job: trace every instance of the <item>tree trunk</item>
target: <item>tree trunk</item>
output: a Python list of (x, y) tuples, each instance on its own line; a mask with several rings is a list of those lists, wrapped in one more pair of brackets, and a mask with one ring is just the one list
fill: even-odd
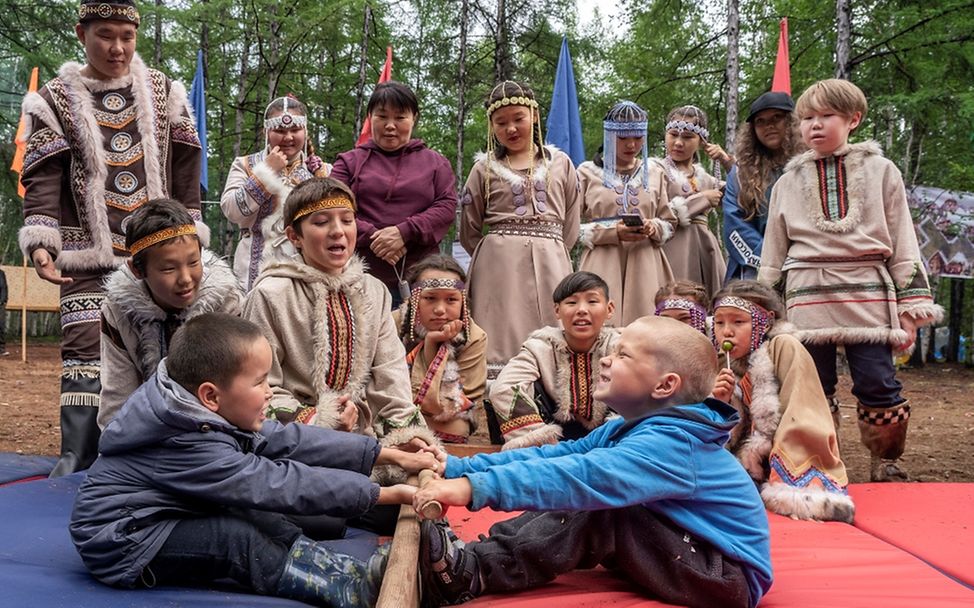
[(249, 30), (244, 30), (244, 38), (241, 45), (241, 49), (240, 68), (235, 99), (234, 139), (232, 144), (233, 156), (235, 158), (241, 155), (242, 138), (244, 133), (245, 111), (244, 106), (246, 102), (247, 82), (249, 75), (249, 69), (251, 40)]
[(269, 26), (270, 33), (268, 66), (269, 70), (268, 79), (268, 104), (277, 97), (278, 88), (281, 75), (281, 69), (279, 65), (281, 40), (279, 36), (281, 25), (276, 19), (278, 12), (278, 6), (275, 4), (268, 9), (271, 14), (271, 20)]
[(726, 118), (725, 125), (725, 138), (724, 147), (730, 155), (734, 153), (738, 115), (739, 65), (739, 7), (738, 0), (727, 0), (727, 29), (728, 33), (727, 52), (727, 61), (725, 71), (725, 80), (727, 84)]
[(851, 75), (851, 67), (850, 63), (851, 53), (851, 0), (836, 0), (837, 41), (836, 42), (836, 64), (835, 77), (841, 79), (849, 79)]
[(511, 71), (508, 36), (508, 29), (506, 11), (506, 0), (497, 0), (496, 25), (494, 56), (494, 64), (495, 82), (498, 82), (511, 79)]
[(154, 39), (154, 65), (157, 69), (161, 67), (162, 55), (162, 20), (161, 9), (163, 5), (163, 0), (155, 0), (156, 12)]
[(355, 127), (353, 132), (351, 146), (355, 146), (361, 132), (364, 120), (363, 112), (364, 98), (364, 91), (366, 79), (368, 41), (373, 15), (370, 7), (367, 3), (364, 8), (362, 38), (360, 52), (359, 75), (359, 79), (357, 87), (357, 93), (355, 121)]
[[(466, 113), (465, 91), (466, 87), (466, 68), (467, 36), (469, 24), (469, 0), (461, 0), (458, 62), (457, 75), (457, 139), (455, 169), (455, 174), (458, 181), (458, 190), (462, 187), (463, 181), (464, 135), (464, 128)], [(458, 206), (457, 213), (461, 211)]]

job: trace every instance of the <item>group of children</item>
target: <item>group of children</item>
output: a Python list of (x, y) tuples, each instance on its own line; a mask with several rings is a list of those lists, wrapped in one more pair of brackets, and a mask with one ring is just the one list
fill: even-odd
[[(720, 184), (693, 162), (700, 148), (727, 166), (734, 161), (708, 138), (705, 115), (692, 105), (675, 109), (667, 118), (665, 159), (648, 159), (645, 112), (632, 102), (619, 103), (606, 116), (603, 155), (575, 170), (565, 154), (542, 143), (539, 104), (528, 87), (507, 81), (496, 85), (486, 103), (490, 137), (463, 190), (460, 240), (472, 255), (469, 277), (452, 258), (434, 254), (410, 266), (402, 305), (393, 313), (393, 295), (356, 255), (358, 199), (307, 144), (307, 109), (291, 97), (273, 101), (265, 113), (266, 150), (235, 161), (221, 205), (247, 232), (231, 268), (207, 250), (194, 200), (182, 200), (176, 187), (185, 175), (161, 180), (154, 164), (134, 173), (111, 169), (116, 193), (89, 187), (127, 210), (90, 237), (44, 220), (59, 213), (39, 206), (57, 167), (75, 171), (76, 141), (60, 130), (50, 104), (68, 117), (93, 108), (58, 104), (64, 88), (83, 86), (101, 96), (100, 125), (118, 163), (158, 163), (158, 134), (112, 122), (114, 114), (149, 102), (139, 81), (117, 66), (131, 61), (139, 15), (131, 2), (82, 2), (78, 28), (90, 65), (72, 68), (25, 105), (35, 118), (24, 181), (30, 194), (22, 245), (44, 274), (61, 282), (67, 302), (103, 268), (120, 261), (96, 299), (100, 309), (99, 456), (82, 483), (69, 528), (85, 564), (103, 582), (121, 586), (208, 584), (229, 578), (249, 590), (333, 606), (372, 605), (389, 552), (374, 533), (388, 533), (396, 505), (428, 502), (529, 512), (493, 527), (485, 541), (463, 545), (443, 521), (423, 522), (420, 563), (430, 601), (448, 604), (543, 583), (568, 570), (602, 565), (616, 570), (656, 599), (691, 606), (755, 606), (772, 583), (766, 509), (801, 519), (852, 521), (853, 509), (830, 408), (835, 393), (835, 346), (845, 346), (875, 479), (896, 478), (910, 413), (891, 363), (890, 348), (911, 346), (917, 326), (939, 319), (919, 256), (898, 172), (871, 144), (847, 144), (866, 111), (865, 97), (852, 83), (830, 80), (813, 85), (796, 104), (807, 151), (791, 160), (772, 190), (756, 279), (720, 284), (725, 268), (706, 217), (721, 200)], [(486, 401), (499, 422), (505, 450), (466, 459), (447, 457), (441, 443), (468, 441)], [(777, 98), (751, 111), (758, 139), (766, 146), (785, 103)], [(443, 476), (417, 492), (404, 478), (425, 468)], [(185, 131), (184, 102), (177, 98), (165, 115)], [(578, 238), (586, 247), (575, 274), (568, 251)], [(143, 198), (125, 199), (145, 179)], [(91, 322), (84, 314), (73, 314), (67, 325)], [(81, 362), (68, 380), (88, 378)], [(135, 141), (144, 154), (125, 156)], [(176, 141), (192, 147), (188, 129)]]

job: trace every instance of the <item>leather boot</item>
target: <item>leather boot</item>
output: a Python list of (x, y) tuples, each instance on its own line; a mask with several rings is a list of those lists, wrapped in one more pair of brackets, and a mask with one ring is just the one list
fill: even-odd
[(898, 481), (908, 481), (908, 475), (899, 466), (897, 461), (904, 451), (911, 407), (905, 402), (886, 408), (880, 408), (858, 405), (858, 422), (862, 442), (871, 454), (870, 479), (875, 482)]
[(100, 430), (97, 424), (97, 418), (98, 408), (90, 406), (60, 406), (61, 451), (59, 460), (50, 474), (49, 478), (55, 478), (89, 468), (98, 455), (98, 443), (100, 435)]
[(292, 545), (276, 592), (278, 596), (294, 599), (315, 605), (339, 608), (371, 608), (377, 600), (390, 549), (389, 544), (381, 546), (365, 561), (331, 550), (328, 542), (315, 542), (301, 535)]

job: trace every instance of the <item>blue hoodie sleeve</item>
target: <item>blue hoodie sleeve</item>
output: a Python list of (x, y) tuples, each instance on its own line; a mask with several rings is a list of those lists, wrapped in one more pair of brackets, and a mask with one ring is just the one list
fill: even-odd
[(687, 498), (693, 493), (696, 483), (691, 469), (686, 466), (692, 456), (691, 441), (684, 431), (670, 428), (664, 430), (654, 424), (628, 432), (618, 443), (608, 443), (583, 452), (565, 454), (553, 457), (524, 459), (487, 467), (483, 471), (465, 474), (473, 488), (472, 509), (490, 507), (501, 510), (592, 510), (624, 507), (664, 499)]
[(260, 430), (266, 441), (255, 451), (260, 455), (271, 460), (290, 459), (312, 466), (342, 469), (366, 475), (370, 474), (381, 447), (375, 439), (361, 435), (301, 424), (290, 424), (284, 425), (272, 420), (267, 420)]
[(740, 186), (738, 175), (738, 168), (735, 164), (729, 173), (722, 202), (724, 221), (723, 235), (725, 247), (735, 266), (748, 266), (757, 269), (760, 263), (763, 234), (755, 221), (745, 219), (746, 214), (741, 208), (738, 201)]

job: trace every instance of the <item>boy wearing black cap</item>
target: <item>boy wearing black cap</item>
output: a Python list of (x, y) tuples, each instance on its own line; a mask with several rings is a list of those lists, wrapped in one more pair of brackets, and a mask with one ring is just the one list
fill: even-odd
[(803, 149), (794, 110), (795, 104), (788, 93), (772, 91), (760, 95), (750, 106), (746, 122), (739, 126), (736, 145), (737, 163), (729, 173), (722, 202), (724, 220), (723, 238), (728, 257), (725, 281), (756, 278), (759, 267), (771, 189), (781, 175), (787, 160)]
[(199, 183), (201, 149), (183, 86), (146, 66), (135, 52), (139, 14), (133, 0), (113, 0), (109, 2), (81, 1), (75, 31), (86, 53), (86, 65), (68, 61), (40, 91), (28, 94), (22, 103), (26, 122), (26, 150), (21, 180), (25, 188), (24, 225), (18, 236), (23, 255), (31, 257), (39, 277), (60, 286), (62, 327), (61, 428), (61, 458), (51, 475), (57, 476), (87, 468), (97, 455), (98, 429), (96, 419), (100, 399), (99, 322), (104, 277), (129, 257), (125, 245), (125, 224), (131, 213), (152, 198), (173, 198), (183, 203), (198, 223), (204, 245), (209, 235), (201, 221)]

